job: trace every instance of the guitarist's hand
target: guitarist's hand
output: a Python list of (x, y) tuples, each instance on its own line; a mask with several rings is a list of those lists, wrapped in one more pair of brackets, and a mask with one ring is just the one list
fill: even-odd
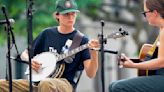
[(88, 44), (89, 44), (89, 48), (92, 50), (99, 50), (100, 49), (100, 45), (98, 40), (97, 39), (93, 39), (91, 40), (90, 40)]
[(121, 54), (121, 58), (120, 65), (121, 65), (126, 68), (134, 68), (134, 64), (133, 61), (130, 60), (125, 54)]
[(33, 59), (32, 60), (32, 69), (36, 71), (37, 73), (41, 67), (41, 64), (36, 61)]
[(100, 49), (100, 45), (98, 40), (97, 39), (93, 39), (88, 42), (90, 43), (88, 43), (91, 55), (92, 62), (93, 61), (97, 61), (98, 57), (98, 50)]

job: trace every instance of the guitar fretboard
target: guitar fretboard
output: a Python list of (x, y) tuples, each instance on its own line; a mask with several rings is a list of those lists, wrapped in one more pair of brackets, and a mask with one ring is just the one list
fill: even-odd
[(57, 61), (60, 61), (64, 59), (77, 53), (83, 50), (88, 48), (88, 44), (83, 44), (85, 45), (81, 45), (81, 46), (76, 48), (72, 50), (67, 52), (67, 53), (62, 54), (57, 57)]

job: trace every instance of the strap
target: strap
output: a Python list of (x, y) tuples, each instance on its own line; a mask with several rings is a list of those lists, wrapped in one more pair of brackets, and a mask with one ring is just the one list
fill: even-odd
[[(74, 36), (73, 39), (73, 41), (70, 47), (69, 46), (69, 51), (70, 51), (80, 46), (80, 44), (82, 40), (83, 34), (81, 32), (77, 31)], [(64, 61), (66, 61), (68, 63), (72, 63), (72, 60), (68, 57), (69, 58), (65, 58)], [(72, 57), (74, 57), (73, 55)]]
[(147, 54), (151, 56), (152, 56), (157, 46), (157, 45), (159, 38), (159, 34), (158, 36), (153, 44), (152, 48), (149, 50)]
[(84, 71), (79, 71), (79, 74), (77, 75), (78, 77), (76, 81), (76, 84), (74, 85), (73, 86), (74, 90), (73, 88), (73, 92), (76, 92), (77, 85), (78, 84), (80, 79), (83, 72)]
[[(73, 48), (79, 47), (82, 40), (83, 35), (84, 36), (81, 32), (77, 30), (77, 31), (73, 39), (73, 42), (69, 49), (70, 50), (75, 49)], [(82, 74), (82, 70), (78, 72), (80, 72), (80, 73), (77, 78), (76, 82), (73, 88), (74, 88), (73, 92), (75, 92), (75, 90), (79, 81)]]
[[(154, 53), (157, 46), (157, 45), (159, 38), (159, 34), (158, 36), (153, 44), (152, 49), (151, 47), (147, 54), (147, 56), (151, 56), (152, 57)], [(147, 68), (146, 70), (146, 76), (150, 75), (149, 74), (149, 70)]]
[(82, 40), (83, 35), (84, 36), (81, 32), (77, 30), (77, 31), (73, 39), (73, 42), (69, 49), (69, 50), (76, 49), (74, 48), (79, 47)]

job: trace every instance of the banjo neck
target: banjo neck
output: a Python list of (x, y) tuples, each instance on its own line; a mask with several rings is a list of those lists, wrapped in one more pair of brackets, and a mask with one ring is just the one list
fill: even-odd
[(81, 45), (81, 46), (74, 49), (65, 53), (61, 54), (57, 56), (57, 62), (62, 60), (77, 53), (84, 50), (85, 49), (86, 49), (90, 46), (87, 44), (83, 44), (85, 45)]
[[(85, 45), (81, 45), (81, 46), (76, 48), (72, 50), (67, 52), (68, 53), (59, 54), (57, 57), (57, 62), (62, 60), (77, 53), (83, 50), (88, 48), (90, 46), (87, 44), (83, 44)], [(120, 28), (118, 32), (113, 33), (107, 36), (106, 38), (115, 38), (113, 39), (124, 37), (129, 34), (128, 33), (128, 32), (123, 30)]]

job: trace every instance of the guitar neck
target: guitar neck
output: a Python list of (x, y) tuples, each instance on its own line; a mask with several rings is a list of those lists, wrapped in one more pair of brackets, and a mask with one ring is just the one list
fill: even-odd
[(135, 63), (139, 63), (143, 61), (139, 59), (129, 59), (131, 60)]
[(74, 49), (65, 53), (58, 56), (57, 61), (60, 61), (64, 59), (77, 53), (84, 50), (85, 49), (87, 49), (89, 47), (88, 44), (83, 44), (85, 45), (81, 45), (81, 46)]

